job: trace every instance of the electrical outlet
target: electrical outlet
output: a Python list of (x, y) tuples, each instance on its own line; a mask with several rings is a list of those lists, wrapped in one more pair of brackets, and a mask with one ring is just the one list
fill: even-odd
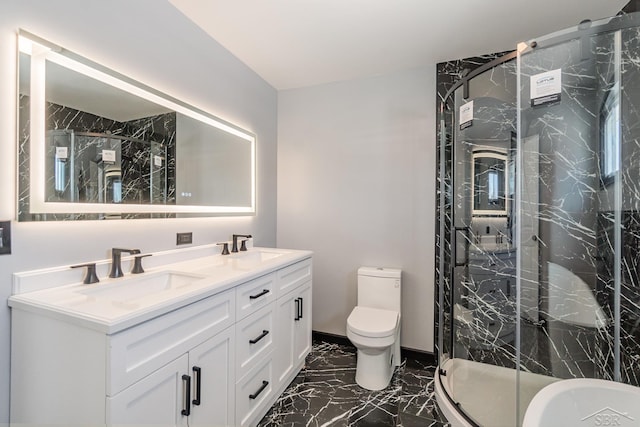
[(177, 238), (176, 245), (192, 244), (192, 232), (186, 232), (184, 233), (177, 233)]
[(0, 255), (11, 254), (11, 221), (0, 221)]

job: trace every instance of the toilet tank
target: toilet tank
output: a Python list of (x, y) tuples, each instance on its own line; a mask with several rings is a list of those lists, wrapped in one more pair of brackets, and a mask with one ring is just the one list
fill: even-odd
[(401, 311), (401, 270), (391, 268), (369, 267), (360, 267), (358, 270), (358, 281), (357, 304), (359, 306), (384, 309), (397, 311), (399, 314)]

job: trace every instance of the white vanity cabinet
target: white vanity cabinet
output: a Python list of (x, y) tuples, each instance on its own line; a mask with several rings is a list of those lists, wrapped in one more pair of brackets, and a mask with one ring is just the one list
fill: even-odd
[(276, 305), (276, 328), (278, 332), (276, 348), (274, 358), (277, 386), (286, 387), (302, 367), (306, 357), (311, 350), (311, 320), (312, 298), (311, 289), (312, 269), (311, 260), (305, 260), (282, 269), (277, 272), (278, 294)]
[(107, 425), (141, 425), (145, 424), (164, 425), (183, 425), (196, 426), (234, 426), (234, 391), (235, 387), (233, 375), (234, 328), (230, 327), (126, 389), (114, 396), (107, 398)]
[(274, 357), (277, 383), (287, 385), (297, 373), (311, 349), (311, 282), (308, 282), (283, 296), (277, 300), (277, 310), (276, 328), (278, 332), (278, 343)]
[[(227, 290), (113, 334), (93, 330), (83, 325), (20, 310), (12, 311), (12, 387), (11, 424), (46, 424), (76, 425), (131, 424), (186, 425), (188, 417), (193, 414), (190, 424), (213, 415), (222, 422), (215, 425), (233, 425), (234, 405), (235, 295), (233, 290)], [(200, 406), (193, 402), (200, 397)], [(208, 418), (202, 425), (210, 425)]]
[(169, 426), (187, 426), (187, 419), (182, 413), (185, 403), (186, 396), (183, 384), (183, 377), (188, 371), (188, 354), (183, 356), (171, 362), (145, 378), (121, 392), (113, 398), (107, 397), (106, 425), (147, 424)]
[(247, 304), (239, 304), (238, 312), (242, 311), (244, 318), (238, 320), (236, 327), (236, 346), (237, 350), (236, 425), (243, 427), (255, 425), (304, 365), (305, 358), (311, 349), (311, 259), (306, 259), (280, 269), (269, 275), (237, 288), (236, 299), (250, 295), (255, 298), (252, 308), (246, 308)]
[(264, 274), (229, 283), (220, 289), (153, 315), (126, 318), (124, 326), (115, 326), (82, 316), (76, 317), (50, 306), (25, 303), (26, 298), (15, 298), (9, 301), (12, 308), (11, 425), (59, 425), (74, 426), (97, 425), (227, 426), (253, 426), (260, 420), (301, 368), (311, 347), (311, 258), (304, 256), (270, 268)]
[(236, 298), (238, 302), (238, 317), (236, 331), (236, 371), (237, 375), (236, 396), (236, 425), (243, 427), (253, 425), (268, 410), (275, 392), (273, 385), (272, 355), (274, 346), (274, 338), (277, 332), (275, 323), (274, 306), (277, 276), (274, 272), (268, 275), (262, 276), (236, 288)]

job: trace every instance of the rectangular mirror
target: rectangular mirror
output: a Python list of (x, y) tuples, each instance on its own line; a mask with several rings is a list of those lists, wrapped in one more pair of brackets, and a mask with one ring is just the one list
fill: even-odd
[(489, 151), (477, 151), (473, 153), (473, 172), (472, 176), (473, 200), (473, 215), (507, 215), (507, 203), (506, 192), (508, 180), (507, 173), (507, 157), (505, 154)]
[(19, 100), (18, 217), (19, 221), (172, 217), (255, 214), (255, 136), (238, 127), (21, 30), (19, 37)]

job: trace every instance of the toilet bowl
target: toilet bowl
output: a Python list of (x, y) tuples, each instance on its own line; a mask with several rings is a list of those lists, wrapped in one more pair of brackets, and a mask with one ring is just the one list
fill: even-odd
[(389, 385), (394, 369), (400, 362), (399, 347), (400, 315), (396, 311), (363, 307), (355, 307), (347, 321), (347, 336), (357, 349), (356, 383), (364, 388), (372, 390), (380, 390), (385, 388)]
[(358, 304), (352, 311), (347, 320), (347, 336), (357, 349), (356, 381), (361, 387), (371, 390), (380, 390), (388, 387), (396, 365), (400, 365), (400, 327), (401, 323), (400, 306), (400, 270), (365, 267), (361, 267), (358, 271)]

